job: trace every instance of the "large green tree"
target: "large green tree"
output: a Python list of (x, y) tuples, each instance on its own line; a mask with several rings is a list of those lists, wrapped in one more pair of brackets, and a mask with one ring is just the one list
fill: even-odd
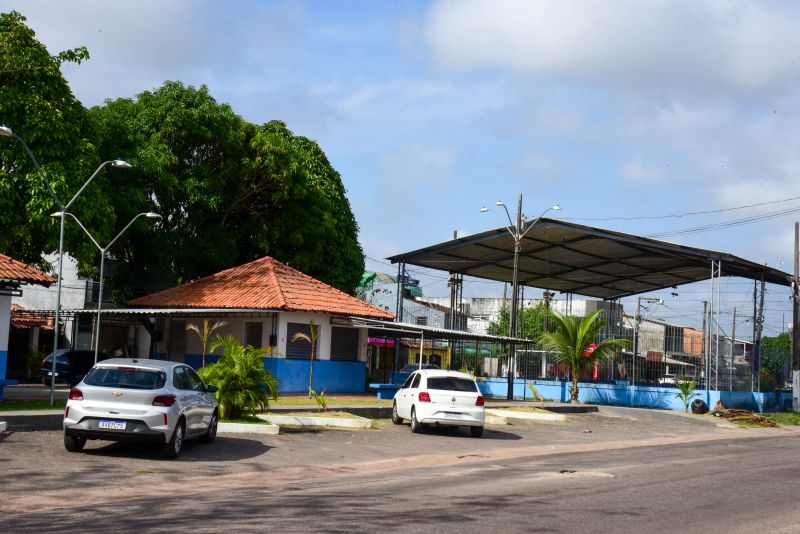
[(118, 187), (112, 201), (121, 221), (141, 211), (155, 210), (165, 217), (157, 229), (134, 228), (122, 239), (115, 253), (121, 263), (114, 275), (115, 285), (123, 291), (118, 297), (125, 298), (207, 275), (267, 254), (347, 292), (353, 292), (363, 271), (364, 257), (356, 236), (358, 229), (339, 176), (316, 143), (289, 131), (283, 123), (274, 121), (258, 127), (243, 120), (227, 105), (216, 102), (205, 87), (188, 87), (178, 82), (166, 82), (161, 88), (139, 94), (135, 99), (118, 99), (89, 110), (101, 134), (101, 151), (117, 153), (133, 165), (128, 182)]
[[(521, 309), (518, 314), (517, 323), (517, 338), (538, 339), (544, 329), (544, 319), (546, 315), (544, 303), (540, 302), (536, 306)], [(510, 312), (510, 308), (506, 307), (501, 310), (498, 320), (490, 322), (487, 328), (487, 333), (491, 335), (504, 336), (508, 336), (509, 332)]]
[[(72, 93), (60, 70), (64, 62), (80, 62), (88, 58), (88, 51), (82, 47), (52, 55), (25, 24), (25, 18), (17, 12), (0, 13), (0, 124), (8, 127), (27, 142), (57, 194), (65, 204), (70, 199), (101, 162), (96, 149), (97, 135), (84, 108)], [(47, 268), (41, 257), (41, 253), (56, 251), (58, 243), (57, 223), (49, 215), (59, 208), (21, 143), (11, 137), (0, 137), (0, 228), (0, 251), (31, 264)], [(104, 170), (70, 209), (95, 232), (100, 240), (110, 236), (115, 219), (113, 210), (106, 196), (110, 175)], [(64, 248), (85, 266), (97, 265), (97, 252), (74, 225), (68, 225)], [(100, 154), (108, 160), (116, 155)]]

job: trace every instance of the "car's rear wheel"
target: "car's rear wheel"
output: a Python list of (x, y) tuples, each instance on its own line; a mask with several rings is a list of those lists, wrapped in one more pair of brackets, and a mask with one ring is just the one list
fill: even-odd
[(207, 430), (199, 439), (202, 443), (210, 444), (214, 441), (217, 433), (218, 425), (218, 415), (216, 409), (213, 414)]
[(178, 457), (181, 451), (184, 439), (184, 433), (185, 431), (183, 418), (177, 424), (170, 441), (164, 444), (162, 453), (164, 457), (170, 459), (174, 459)]
[(482, 427), (472, 426), (474, 427), (470, 427), (470, 432), (471, 436), (475, 438), (479, 438), (482, 436), (484, 428), (481, 426)]
[(84, 447), (86, 443), (86, 438), (75, 436), (65, 434), (64, 439), (64, 445), (66, 450), (70, 452), (77, 452), (81, 451)]
[(391, 420), (392, 420), (393, 424), (398, 425), (402, 424), (403, 420), (399, 415), (398, 415), (396, 402), (394, 402), (393, 405), (392, 415)]
[(412, 408), (411, 415), (411, 431), (414, 433), (420, 433), (424, 430), (422, 424), (418, 421), (415, 408)]

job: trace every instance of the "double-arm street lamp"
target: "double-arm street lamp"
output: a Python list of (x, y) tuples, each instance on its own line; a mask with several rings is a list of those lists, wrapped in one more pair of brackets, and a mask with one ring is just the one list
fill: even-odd
[(55, 313), (53, 353), (50, 386), (50, 406), (54, 405), (56, 363), (59, 338), (59, 329), (62, 283), (63, 261), (63, 248), (65, 215), (73, 203), (89, 184), (106, 165), (111, 165), (118, 168), (128, 168), (132, 167), (126, 162), (118, 159), (103, 162), (94, 172), (73, 197), (65, 205), (55, 192), (31, 150), (23, 139), (6, 126), (0, 126), (0, 136), (14, 138), (22, 144), (48, 188), (60, 209), (60, 223), (58, 263), (57, 296)]
[[(160, 214), (152, 212), (144, 212), (136, 215), (111, 241), (106, 247), (101, 247), (91, 234), (78, 219), (73, 213), (65, 213), (72, 217), (100, 252), (101, 258), (100, 266), (99, 291), (95, 329), (94, 350), (94, 362), (97, 363), (98, 355), (100, 333), (101, 313), (103, 297), (104, 261), (106, 253), (110, 248), (136, 220), (142, 217), (146, 217), (150, 219), (162, 219)], [(57, 212), (50, 215), (53, 217), (62, 217), (63, 212)]]
[[(558, 204), (549, 207), (533, 220), (529, 221), (522, 221), (522, 193), (518, 199), (518, 206), (516, 224), (512, 220), (508, 209), (503, 202), (498, 200), (496, 204), (505, 210), (509, 224), (506, 228), (514, 240), (514, 252), (512, 278), (512, 303), (509, 322), (509, 337), (514, 338), (517, 334), (518, 282), (518, 265), (522, 239), (548, 211), (561, 209)], [(515, 348), (513, 340), (510, 345), (508, 360), (508, 381), (507, 400), (513, 400), (514, 369), (516, 365), (515, 358)], [(483, 214), (490, 210), (483, 206), (480, 210)]]

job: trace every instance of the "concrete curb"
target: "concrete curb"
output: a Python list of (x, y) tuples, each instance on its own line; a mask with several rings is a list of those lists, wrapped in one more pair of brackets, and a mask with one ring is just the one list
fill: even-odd
[(485, 412), (494, 416), (505, 417), (511, 419), (518, 419), (542, 421), (560, 422), (566, 420), (566, 416), (562, 414), (552, 413), (524, 412), (509, 410), (504, 410), (490, 409)]
[(5, 431), (7, 427), (7, 423), (3, 421), (0, 421), (0, 432), (4, 432)]
[(218, 434), (236, 433), (253, 434), (259, 434), (278, 435), (280, 430), (280, 426), (273, 424), (265, 424), (255, 423), (251, 424), (245, 423), (234, 423), (218, 422)]
[(349, 418), (339, 418), (319, 416), (294, 416), (286, 415), (258, 414), (257, 417), (278, 425), (317, 426), (339, 428), (371, 428), (372, 420), (360, 417), (351, 419)]
[(17, 411), (1, 412), (3, 420), (7, 423), (7, 430), (20, 431), (55, 430), (61, 430), (63, 426), (64, 412), (60, 410), (45, 410), (41, 411)]

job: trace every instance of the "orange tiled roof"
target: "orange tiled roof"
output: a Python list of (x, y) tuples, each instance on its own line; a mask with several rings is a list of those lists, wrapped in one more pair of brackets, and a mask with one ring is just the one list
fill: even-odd
[(42, 272), (10, 257), (0, 253), (0, 279), (42, 285), (47, 287), (56, 282), (56, 278)]
[(26, 310), (20, 306), (12, 303), (11, 306), (11, 325), (18, 327), (41, 327), (52, 330), (54, 319), (53, 313), (49, 312), (35, 312)]
[(292, 311), (311, 311), (342, 315), (387, 319), (394, 319), (393, 315), (347, 294), (267, 256), (249, 263), (236, 267), (166, 290), (129, 301), (128, 305), (141, 307), (202, 308), (241, 308)]

